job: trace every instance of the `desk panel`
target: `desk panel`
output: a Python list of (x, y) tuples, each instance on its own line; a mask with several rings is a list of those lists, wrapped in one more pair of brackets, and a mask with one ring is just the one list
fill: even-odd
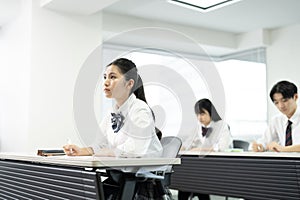
[[(104, 199), (103, 186), (101, 180), (101, 173), (99, 169), (133, 167), (144, 167), (161, 166), (173, 164), (180, 164), (180, 158), (126, 158), (104, 157), (91, 156), (85, 157), (76, 157), (62, 156), (44, 157), (32, 155), (11, 154), (7, 153), (0, 153), (0, 199), (10, 200), (11, 199), (35, 199), (68, 200), (95, 200)], [(134, 188), (137, 179), (134, 175), (134, 173), (125, 173), (124, 183), (121, 189), (120, 200), (129, 200), (134, 194)]]
[(49, 165), (34, 163), (29, 163), (21, 161), (5, 160), (0, 160), (0, 197), (7, 199), (70, 199), (74, 200), (87, 199), (93, 200), (100, 199), (100, 193), (98, 184), (102, 182), (97, 180), (100, 178), (94, 170), (88, 171), (83, 168), (53, 166)]
[(229, 156), (216, 154), (214, 155), (199, 156), (195, 155), (181, 155), (181, 165), (174, 166), (174, 172), (172, 176), (172, 181), (171, 188), (186, 191), (234, 197), (240, 197), (246, 199), (269, 200), (279, 199), (290, 200), (299, 200), (300, 196), (299, 177), (300, 159), (296, 157), (279, 157), (278, 155), (274, 157), (270, 156), (255, 156), (239, 154)]

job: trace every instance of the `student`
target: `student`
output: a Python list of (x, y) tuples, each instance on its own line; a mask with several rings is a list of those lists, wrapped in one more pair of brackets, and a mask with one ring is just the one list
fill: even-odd
[[(105, 96), (115, 100), (115, 104), (111, 113), (105, 117), (100, 125), (101, 135), (98, 136), (96, 142), (90, 147), (79, 147), (75, 145), (65, 145), (64, 148), (66, 154), (72, 156), (82, 156), (96, 154), (99, 156), (135, 157), (159, 157), (162, 152), (162, 147), (156, 135), (154, 121), (152, 112), (149, 106), (145, 102), (145, 98), (143, 90), (143, 85), (139, 85), (138, 82), (141, 82), (140, 77), (137, 72), (137, 68), (133, 62), (125, 58), (121, 58), (114, 61), (108, 65), (105, 71), (103, 89)], [(138, 94), (142, 96), (136, 96), (135, 94)]]
[(229, 126), (222, 120), (217, 111), (212, 103), (209, 99), (202, 99), (197, 101), (194, 107), (194, 110), (198, 120), (199, 121), (198, 134), (195, 135), (190, 146), (184, 146), (182, 150), (201, 151), (223, 151), (227, 149), (232, 147), (232, 138), (230, 133)]
[[(130, 60), (123, 58), (119, 58), (108, 65), (104, 73), (104, 79), (103, 90), (106, 97), (115, 100), (112, 110), (103, 120), (100, 125), (101, 135), (98, 135), (94, 143), (89, 147), (80, 147), (76, 145), (66, 145), (63, 147), (66, 154), (70, 156), (84, 156), (96, 154), (98, 156), (134, 157), (160, 157), (162, 153), (162, 146), (156, 134), (154, 122), (154, 115), (150, 108), (146, 102), (142, 81), (139, 75), (138, 76), (136, 65)], [(122, 172), (118, 170), (112, 170), (108, 171), (109, 177), (110, 175), (109, 183), (114, 182), (114, 184), (119, 185), (122, 181)], [(113, 192), (105, 188), (105, 196), (109, 197)], [(133, 168), (122, 168), (122, 171), (134, 171)]]
[[(198, 133), (194, 138), (191, 146), (182, 148), (185, 150), (198, 151), (223, 151), (232, 147), (232, 138), (230, 132), (229, 127), (221, 118), (217, 112), (214, 106), (209, 99), (202, 99), (197, 101), (194, 107), (195, 113), (199, 122), (200, 127)], [(208, 194), (204, 194), (194, 193), (179, 191), (178, 194), (178, 200), (187, 200), (191, 196), (198, 196), (199, 199), (204, 200), (209, 200), (210, 198)]]
[(281, 113), (275, 116), (271, 121), (269, 125), (262, 138), (258, 142), (254, 141), (252, 144), (253, 151), (260, 152), (268, 150), (273, 151), (300, 151), (300, 135), (298, 134), (300, 131), (300, 111), (297, 107), (298, 94), (297, 91), (297, 86), (293, 83), (286, 81), (280, 81), (273, 86), (270, 92), (270, 97), (272, 101)]

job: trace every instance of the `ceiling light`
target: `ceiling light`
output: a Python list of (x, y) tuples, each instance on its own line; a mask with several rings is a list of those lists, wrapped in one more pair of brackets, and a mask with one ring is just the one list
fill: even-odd
[(206, 12), (214, 10), (240, 1), (242, 0), (168, 0), (168, 2), (184, 7), (196, 10), (203, 12)]

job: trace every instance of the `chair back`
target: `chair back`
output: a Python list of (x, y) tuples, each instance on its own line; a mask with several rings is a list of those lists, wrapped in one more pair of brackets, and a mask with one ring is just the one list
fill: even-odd
[(181, 147), (182, 143), (181, 139), (175, 136), (166, 136), (168, 137), (163, 137), (161, 140), (161, 144), (163, 148), (163, 152), (162, 157), (173, 158), (177, 157), (179, 151)]
[(244, 150), (244, 151), (248, 151), (249, 146), (249, 142), (242, 140), (233, 140), (233, 148), (240, 148)]
[[(161, 140), (161, 142), (163, 149), (162, 157), (169, 158), (173, 158), (177, 157), (179, 151), (181, 147), (182, 143), (181, 139), (175, 136), (166, 136), (168, 137), (163, 137)], [(164, 179), (164, 174), (172, 171), (172, 164), (168, 165), (162, 166), (142, 167), (136, 173), (137, 178), (138, 177), (150, 178), (157, 179)], [(157, 173), (157, 171), (162, 172), (163, 170), (163, 175), (159, 175), (152, 173), (156, 171)]]

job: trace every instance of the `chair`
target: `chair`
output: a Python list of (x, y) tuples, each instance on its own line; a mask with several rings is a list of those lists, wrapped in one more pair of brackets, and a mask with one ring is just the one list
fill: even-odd
[[(181, 139), (175, 136), (166, 136), (168, 137), (163, 137), (161, 140), (161, 144), (163, 148), (162, 157), (169, 158), (173, 158), (177, 157), (179, 151), (181, 147), (182, 143)], [(162, 180), (165, 179), (164, 174), (172, 172), (172, 165), (168, 165), (164, 166), (144, 167), (142, 167), (136, 174), (137, 177), (151, 178), (160, 179)]]
[(233, 140), (233, 148), (240, 148), (244, 150), (244, 151), (248, 151), (249, 146), (249, 142), (242, 140)]
[[(168, 189), (166, 187), (170, 185), (172, 170), (172, 164), (169, 165), (163, 166), (145, 167), (141, 168), (135, 175), (137, 177), (141, 178), (139, 182), (150, 183), (155, 183), (156, 187), (160, 192), (158, 193), (166, 195), (171, 195)], [(176, 158), (181, 147), (182, 143), (181, 139), (177, 137), (173, 136), (162, 137), (161, 142), (163, 149), (162, 157), (169, 158)]]

